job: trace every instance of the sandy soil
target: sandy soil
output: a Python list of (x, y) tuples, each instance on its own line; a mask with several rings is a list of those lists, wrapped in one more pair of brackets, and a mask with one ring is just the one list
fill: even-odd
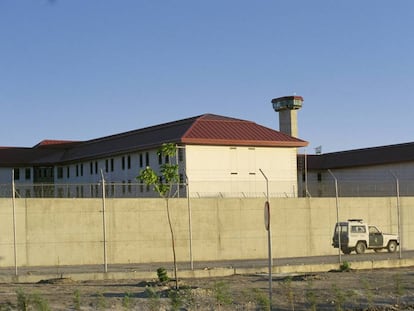
[[(187, 279), (180, 281), (179, 293), (169, 288), (174, 287), (174, 282), (159, 284), (154, 275), (154, 280), (83, 281), (78, 283), (70, 279), (62, 279), (44, 280), (36, 284), (0, 284), (0, 310), (170, 310), (269, 310), (269, 283), (266, 275), (238, 275), (233, 277), (198, 279)], [(333, 272), (284, 276), (275, 276), (272, 280), (272, 310), (414, 310), (414, 267), (412, 268), (389, 269), (365, 271)]]

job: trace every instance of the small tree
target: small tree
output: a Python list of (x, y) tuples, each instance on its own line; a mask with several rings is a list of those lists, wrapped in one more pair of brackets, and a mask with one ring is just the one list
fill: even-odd
[(164, 199), (165, 199), (168, 223), (171, 235), (174, 269), (174, 276), (176, 285), (176, 289), (178, 289), (177, 267), (175, 247), (175, 240), (173, 228), (171, 220), (169, 205), (169, 199), (175, 195), (173, 191), (173, 185), (179, 183), (179, 175), (176, 154), (177, 148), (175, 144), (169, 143), (165, 143), (158, 149), (157, 153), (159, 157), (165, 156), (169, 161), (161, 165), (160, 170), (160, 176), (149, 166), (142, 170), (137, 178), (142, 182), (149, 186), (152, 186), (155, 191)]

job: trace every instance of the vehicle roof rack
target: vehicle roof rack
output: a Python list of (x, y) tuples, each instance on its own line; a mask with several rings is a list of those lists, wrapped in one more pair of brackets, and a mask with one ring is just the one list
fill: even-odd
[(363, 222), (363, 219), (348, 219), (348, 221), (349, 221), (352, 222), (350, 221), (357, 222)]

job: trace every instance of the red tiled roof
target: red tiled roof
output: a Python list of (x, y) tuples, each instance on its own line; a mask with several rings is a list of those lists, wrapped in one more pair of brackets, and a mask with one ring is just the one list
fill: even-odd
[(193, 144), (226, 145), (261, 146), (266, 146), (273, 147), (277, 146), (284, 147), (302, 147), (307, 145), (308, 143), (304, 141), (274, 130), (259, 125), (254, 122), (211, 115), (205, 115), (196, 119), (192, 125), (182, 138), (182, 143)]
[(166, 142), (182, 144), (249, 146), (288, 147), (298, 147), (307, 146), (307, 142), (259, 125), (253, 122), (211, 114), (206, 114), (199, 116), (185, 119), (118, 134), (82, 142), (77, 142), (46, 140), (31, 148), (14, 148), (0, 149), (0, 166), (8, 165), (17, 165), (18, 163), (39, 165), (45, 163), (64, 163), (115, 155), (130, 152), (155, 148)]
[(43, 140), (33, 147), (34, 148), (43, 147), (47, 147), (51, 146), (55, 148), (56, 147), (67, 146), (65, 145), (76, 143), (77, 141), (59, 140), (55, 140), (45, 139), (47, 140)]

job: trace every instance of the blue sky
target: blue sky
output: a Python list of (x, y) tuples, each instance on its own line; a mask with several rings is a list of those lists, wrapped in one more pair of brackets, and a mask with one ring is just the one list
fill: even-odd
[(44, 139), (86, 140), (207, 113), (212, 113), (249, 120), (278, 130), (278, 117), (271, 107), (271, 98), (296, 94), (304, 97), (304, 106), (298, 113), (300, 138), (311, 142), (306, 152), (314, 154), (314, 148), (321, 145), (323, 153), (414, 141), (413, 105), (414, 93), (414, 1), (356, 0), (341, 1), (325, 0), (254, 0), (53, 0), (0, 0), (0, 105), (1, 109), (0, 146), (32, 146)]

